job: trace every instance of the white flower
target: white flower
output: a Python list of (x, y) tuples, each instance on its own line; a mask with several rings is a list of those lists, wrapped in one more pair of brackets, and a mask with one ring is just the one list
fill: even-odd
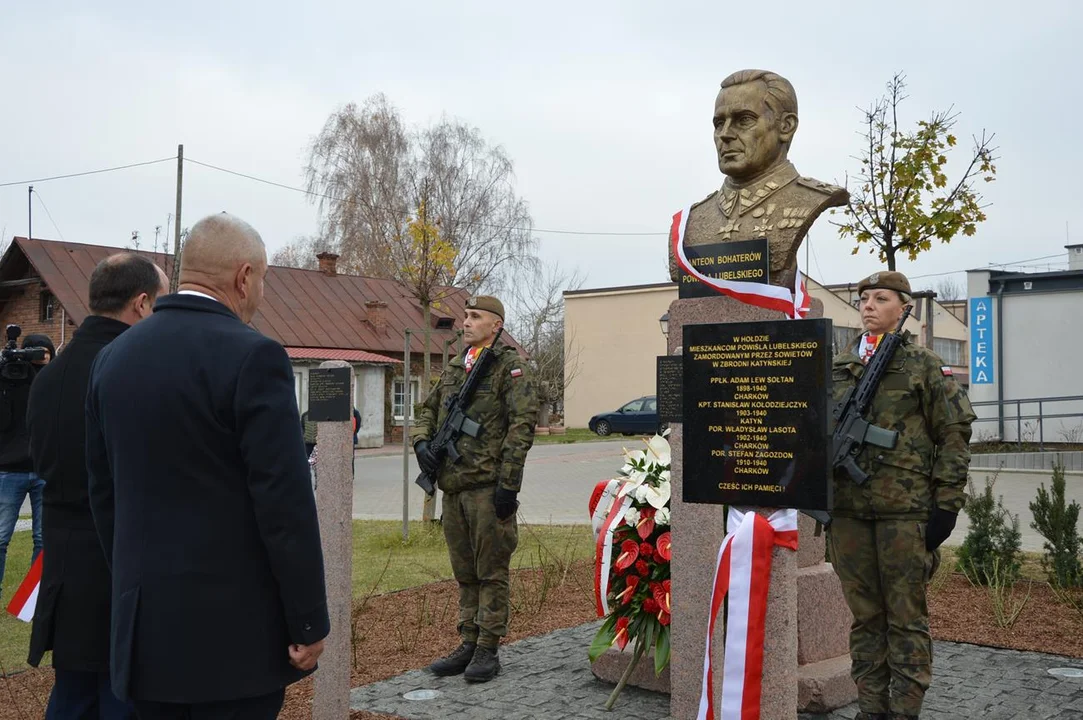
[(655, 434), (647, 443), (649, 452), (649, 460), (659, 465), (667, 467), (670, 465), (671, 455), (670, 445), (664, 437)]
[(649, 485), (644, 484), (640, 484), (631, 492), (636, 502), (643, 503), (647, 501), (647, 493), (650, 487)]
[(646, 501), (655, 508), (662, 509), (668, 505), (671, 495), (671, 484), (668, 482), (662, 482), (657, 487), (653, 486), (647, 486)]
[(630, 507), (625, 511), (624, 520), (626, 524), (632, 527), (636, 526), (640, 518), (640, 512), (634, 507)]
[(667, 507), (663, 507), (656, 512), (654, 519), (657, 526), (668, 526), (670, 523), (670, 509)]

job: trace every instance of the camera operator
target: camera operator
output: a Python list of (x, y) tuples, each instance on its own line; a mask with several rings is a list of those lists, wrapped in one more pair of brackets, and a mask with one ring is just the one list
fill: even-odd
[(30, 454), (26, 416), (31, 385), (39, 369), (54, 356), (55, 352), (52, 342), (46, 335), (29, 334), (23, 341), (23, 349), (16, 349), (16, 342), (22, 330), (16, 324), (7, 327), (7, 344), (0, 353), (0, 587), (3, 582), (7, 551), (22, 505), (28, 494), (31, 500), (33, 544), (33, 562), (42, 548), (42, 500), (45, 481), (35, 474)]

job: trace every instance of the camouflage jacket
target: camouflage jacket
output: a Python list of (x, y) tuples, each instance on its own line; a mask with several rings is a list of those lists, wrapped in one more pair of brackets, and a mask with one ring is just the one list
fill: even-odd
[[(531, 372), (513, 347), (503, 346), (496, 350), (497, 358), (490, 368), (487, 376), (481, 382), (465, 414), (482, 426), (478, 439), (463, 435), (456, 445), (463, 458), (455, 465), (445, 460), (439, 472), (437, 484), (442, 491), (451, 493), (498, 483), (505, 488), (516, 491), (520, 489), (526, 456), (533, 442), (538, 408), (537, 389)], [(439, 381), (425, 400), (411, 432), (411, 444), (431, 438), (446, 416), (445, 399), (459, 390), (467, 376), (461, 353), (449, 362)]]
[[(934, 505), (957, 514), (965, 504), (965, 489), (970, 458), (969, 441), (975, 415), (965, 392), (951, 375), (945, 375), (943, 360), (928, 349), (914, 345), (907, 340), (898, 348), (865, 417), (870, 423), (899, 432), (895, 449), (865, 445), (856, 462), (871, 478), (862, 486), (857, 486), (843, 469), (834, 470), (834, 508), (837, 515), (864, 518), (907, 519), (926, 519)], [(833, 361), (834, 403), (841, 401), (847, 390), (857, 384), (866, 367), (855, 353), (856, 344)]]

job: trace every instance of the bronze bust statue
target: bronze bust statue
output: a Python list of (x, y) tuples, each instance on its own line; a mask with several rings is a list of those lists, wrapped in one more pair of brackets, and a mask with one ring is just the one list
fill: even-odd
[[(734, 240), (745, 240), (763, 237), (768, 239), (771, 284), (792, 288), (796, 271), (797, 251), (810, 226), (825, 209), (846, 204), (849, 194), (843, 188), (799, 175), (787, 157), (790, 144), (798, 127), (798, 114), (796, 94), (790, 82), (775, 73), (761, 70), (744, 70), (732, 74), (722, 81), (715, 105), (714, 136), (720, 170), (726, 177), (721, 189), (691, 207), (684, 240), (688, 247)], [(673, 281), (679, 280), (671, 245), (670, 252), (670, 273)]]

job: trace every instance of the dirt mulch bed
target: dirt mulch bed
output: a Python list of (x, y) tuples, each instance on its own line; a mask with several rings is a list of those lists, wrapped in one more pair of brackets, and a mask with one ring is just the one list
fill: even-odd
[[(354, 610), (356, 660), (352, 673), (352, 687), (379, 681), (425, 665), (456, 647), (457, 590), (453, 582), (442, 582), (358, 601)], [(1083, 617), (1057, 600), (1046, 584), (1033, 583), (1030, 598), (1011, 629), (1002, 629), (996, 623), (987, 589), (973, 587), (961, 574), (954, 574), (930, 590), (931, 628), (935, 639), (1083, 658)], [(513, 612), (508, 642), (595, 620), (592, 597), (592, 566), (585, 561), (572, 565), (565, 573), (539, 570), (513, 572), (512, 583)], [(36, 720), (42, 717), (52, 683), (52, 670), (42, 668), (0, 679), (0, 720)], [(289, 687), (281, 717), (285, 720), (309, 720), (312, 685), (311, 678)], [(354, 711), (349, 720), (399, 720), (391, 716)], [(1026, 582), (1016, 587), (1016, 599), (1026, 596)]]
[[(975, 588), (961, 573), (953, 573), (940, 588), (932, 590), (929, 598), (931, 631), (935, 639), (1019, 650), (1024, 650), (1083, 658), (1083, 616), (1057, 599), (1048, 584), (1024, 581), (1017, 583), (1012, 591), (1015, 605), (1026, 601), (1013, 625), (1008, 628), (999, 627), (996, 621), (988, 588)], [(1031, 594), (1027, 600), (1028, 586)]]

